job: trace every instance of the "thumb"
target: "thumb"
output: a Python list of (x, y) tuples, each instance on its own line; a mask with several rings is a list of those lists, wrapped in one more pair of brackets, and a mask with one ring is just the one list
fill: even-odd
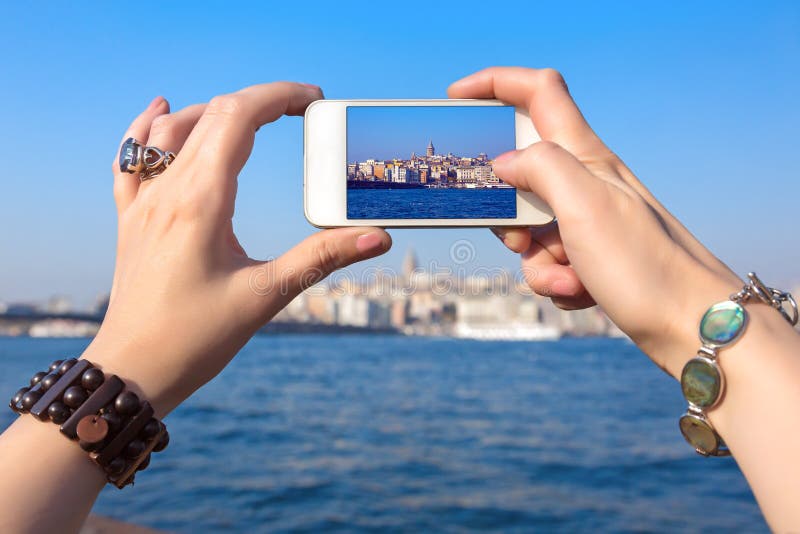
[(379, 256), (391, 248), (392, 241), (390, 235), (380, 228), (364, 227), (328, 229), (313, 234), (275, 260), (266, 262), (260, 262), (250, 268), (249, 281), (249, 290), (259, 297), (262, 317), (270, 317), (276, 313), (301, 292), (322, 280), (334, 271), (356, 262)]
[(392, 241), (388, 233), (378, 228), (353, 227), (325, 230), (312, 235), (275, 260), (276, 271), (285, 279), (287, 288), (298, 293), (323, 279), (333, 272), (353, 263), (381, 255), (390, 249)]
[(569, 152), (558, 144), (548, 141), (542, 141), (533, 144), (526, 148), (505, 153), (494, 159), (492, 165), (495, 174), (509, 184), (521, 190), (533, 192), (548, 204), (560, 221), (574, 214), (579, 215), (591, 204), (602, 198), (603, 184), (589, 172), (584, 165)]

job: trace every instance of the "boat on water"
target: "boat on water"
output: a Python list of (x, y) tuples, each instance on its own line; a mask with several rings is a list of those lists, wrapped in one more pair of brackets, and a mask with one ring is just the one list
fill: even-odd
[(453, 337), (464, 339), (491, 340), (513, 340), (536, 341), (547, 341), (561, 339), (562, 333), (556, 326), (537, 323), (524, 323), (492, 324), (486, 325), (463, 323), (457, 323), (453, 331)]

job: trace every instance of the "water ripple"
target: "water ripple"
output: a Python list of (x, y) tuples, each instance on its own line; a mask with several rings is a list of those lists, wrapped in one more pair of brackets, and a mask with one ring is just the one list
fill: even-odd
[[(168, 418), (173, 443), (138, 477), (135, 489), (103, 491), (96, 512), (177, 532), (531, 532), (768, 531), (749, 490), (734, 461), (701, 459), (686, 446), (676, 429), (675, 418), (684, 408), (679, 388), (630, 344), (614, 340), (566, 340), (556, 343), (500, 343), (393, 337), (317, 336), (275, 336), (254, 339), (219, 377), (200, 391)], [(0, 339), (1, 387), (10, 394), (57, 355), (80, 352), (86, 341)], [(0, 425), (10, 425), (12, 413), (0, 414)]]

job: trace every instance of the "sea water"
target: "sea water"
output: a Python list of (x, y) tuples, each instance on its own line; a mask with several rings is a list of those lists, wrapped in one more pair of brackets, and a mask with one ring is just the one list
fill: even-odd
[[(732, 459), (701, 458), (688, 447), (679, 433), (677, 421), (685, 406), (677, 382), (663, 373), (630, 342), (607, 339), (567, 339), (556, 342), (491, 342), (394, 336), (286, 335), (255, 337), (223, 373), (166, 418), (172, 441), (137, 478), (136, 485), (121, 491), (109, 486), (103, 491), (93, 512), (176, 532), (686, 532), (716, 531), (767, 532), (766, 526), (741, 473)], [(79, 354), (89, 340), (0, 338), (0, 388), (9, 398), (30, 376), (56, 359)], [(9, 409), (1, 411), (0, 424), (4, 428), (16, 417)]]

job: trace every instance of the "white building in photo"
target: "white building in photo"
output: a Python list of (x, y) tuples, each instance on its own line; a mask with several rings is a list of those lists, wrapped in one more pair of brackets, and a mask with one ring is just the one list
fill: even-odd
[(407, 174), (408, 170), (404, 167), (394, 167), (391, 174), (392, 178), (391, 182), (402, 183), (407, 183)]
[(456, 181), (460, 184), (466, 185), (469, 184), (475, 184), (475, 167), (470, 167), (461, 166), (456, 169)]
[(338, 324), (346, 326), (351, 326), (382, 328), (390, 326), (390, 310), (388, 305), (361, 295), (346, 294), (339, 297), (338, 301), (337, 320)]
[(480, 186), (488, 184), (492, 175), (492, 167), (488, 165), (482, 165), (473, 168), (474, 172), (473, 171), (475, 182)]

